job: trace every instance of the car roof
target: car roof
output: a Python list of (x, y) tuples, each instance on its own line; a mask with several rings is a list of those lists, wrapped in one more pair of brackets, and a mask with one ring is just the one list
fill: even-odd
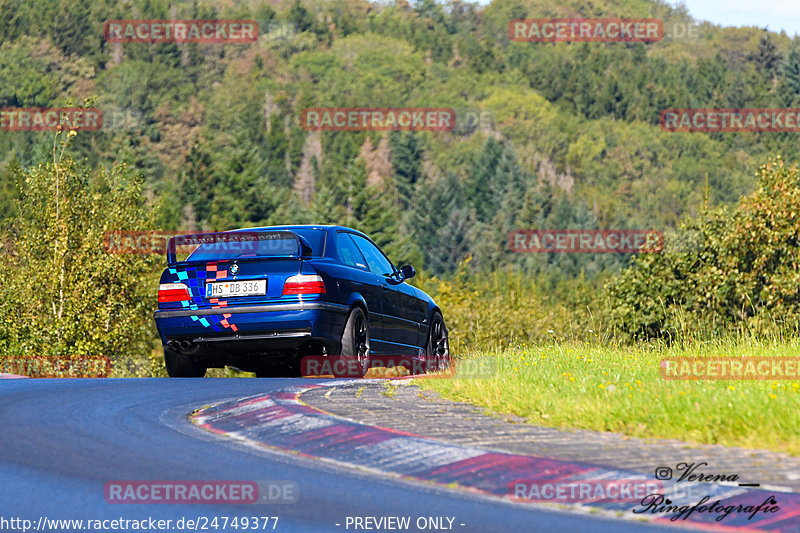
[[(369, 236), (364, 233), (349, 227), (337, 225), (316, 225), (309, 224), (305, 225), (287, 225), (265, 226), (242, 228), (229, 231), (268, 230), (279, 230), (310, 229), (316, 229), (325, 231), (329, 233), (334, 233), (338, 231), (347, 231), (361, 236), (374, 243), (374, 242)], [(330, 253), (335, 253), (331, 247), (326, 246), (324, 249), (323, 257), (330, 257)]]
[(264, 230), (282, 229), (284, 230), (301, 229), (318, 229), (328, 231), (337, 230), (346, 230), (369, 238), (367, 235), (360, 231), (348, 227), (337, 225), (316, 225), (309, 224), (305, 225), (284, 225), (266, 226), (252, 227), (238, 228), (230, 231)]

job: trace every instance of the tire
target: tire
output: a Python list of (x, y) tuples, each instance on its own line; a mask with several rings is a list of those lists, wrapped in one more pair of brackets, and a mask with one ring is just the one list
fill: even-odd
[(349, 314), (343, 333), (340, 352), (338, 356), (338, 360), (333, 366), (335, 378), (363, 378), (370, 366), (369, 335), (369, 322), (365, 313), (360, 307), (354, 307)]
[(435, 311), (432, 316), (429, 331), (428, 338), (425, 351), (426, 355), (426, 367), (428, 372), (437, 372), (446, 370), (450, 367), (449, 336), (441, 312)]
[(189, 356), (177, 352), (169, 347), (164, 346), (164, 354), (165, 364), (167, 372), (170, 377), (196, 377), (201, 378), (205, 376), (207, 367), (195, 361)]

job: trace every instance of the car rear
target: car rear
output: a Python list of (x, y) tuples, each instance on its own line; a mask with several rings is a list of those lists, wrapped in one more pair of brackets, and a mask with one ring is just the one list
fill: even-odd
[[(211, 367), (231, 366), (254, 371), (281, 358), (296, 358), (307, 352), (321, 353), (330, 349), (344, 326), (347, 310), (327, 297), (332, 281), (314, 265), (322, 259), (326, 236), (325, 229), (306, 228), (293, 230), (264, 228), (260, 229), (176, 237), (170, 241), (167, 267), (161, 276), (155, 321), (164, 346)], [(181, 247), (191, 248), (191, 252), (182, 259)]]

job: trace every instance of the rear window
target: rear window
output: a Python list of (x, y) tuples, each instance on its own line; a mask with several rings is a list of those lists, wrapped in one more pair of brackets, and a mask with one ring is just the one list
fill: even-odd
[[(186, 261), (209, 261), (224, 260), (254, 257), (271, 257), (294, 256), (298, 255), (298, 242), (294, 234), (287, 231), (267, 231), (261, 232), (246, 231), (242, 232), (229, 232), (218, 234), (208, 239), (217, 241), (204, 244), (177, 245), (178, 253), (182, 248), (187, 247), (192, 250)], [(237, 235), (243, 239), (237, 242)]]
[(278, 257), (297, 256), (299, 252), (298, 236), (302, 237), (311, 248), (313, 257), (323, 256), (326, 231), (317, 229), (284, 230), (246, 230), (230, 232), (219, 232), (175, 237), (175, 260), (180, 261), (213, 261), (263, 257)]

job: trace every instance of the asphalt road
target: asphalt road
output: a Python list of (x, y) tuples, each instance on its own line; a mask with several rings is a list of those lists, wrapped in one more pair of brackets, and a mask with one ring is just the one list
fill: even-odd
[[(411, 531), (419, 531), (414, 524), (419, 517), (452, 517), (452, 531), (474, 532), (533, 531), (573, 532), (590, 531), (658, 531), (667, 529), (642, 523), (607, 519), (592, 515), (553, 511), (395, 479), (386, 479), (313, 460), (247, 447), (197, 429), (186, 420), (191, 409), (226, 399), (272, 392), (303, 380), (233, 379), (166, 379), (44, 380), (0, 380), (0, 531), (20, 531), (21, 522), (2, 522), (16, 518), (29, 520), (37, 527), (40, 519), (169, 519), (173, 520), (221, 517), (279, 516), (275, 531), (296, 532), (355, 531), (354, 526), (346, 527), (348, 517), (411, 516)], [(300, 500), (292, 504), (251, 505), (197, 504), (109, 504), (104, 497), (104, 484), (118, 480), (287, 480), (297, 482)], [(42, 528), (46, 531), (67, 531), (73, 528)], [(207, 531), (222, 531), (220, 520), (216, 529), (209, 525)], [(265, 529), (272, 531), (273, 521)], [(238, 531), (229, 526), (224, 531)]]

